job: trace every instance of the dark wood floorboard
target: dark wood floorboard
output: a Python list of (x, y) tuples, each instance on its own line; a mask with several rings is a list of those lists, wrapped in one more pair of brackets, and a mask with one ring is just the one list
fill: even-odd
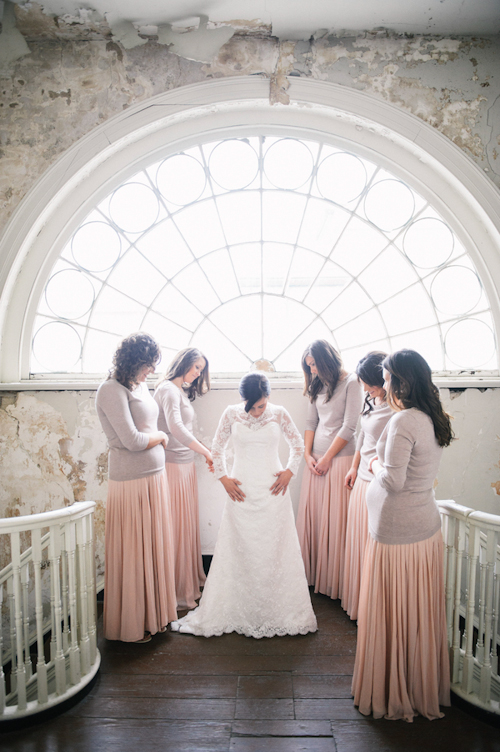
[(144, 752), (148, 750), (179, 752), (500, 752), (500, 731), (481, 722), (454, 707), (445, 709), (445, 718), (431, 722), (418, 717), (412, 724), (365, 718), (353, 706), (350, 690), (355, 652), (356, 628), (337, 602), (316, 594), (312, 599), (320, 629), (313, 635), (256, 640), (235, 634), (209, 639), (167, 632), (142, 645), (99, 640), (102, 662), (97, 682), (86, 698), (61, 716), (27, 730), (0, 734), (1, 752)]

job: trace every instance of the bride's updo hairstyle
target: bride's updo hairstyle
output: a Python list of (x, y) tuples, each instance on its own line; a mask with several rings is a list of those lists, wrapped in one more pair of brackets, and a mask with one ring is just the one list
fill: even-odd
[(269, 397), (271, 392), (271, 388), (269, 380), (263, 373), (257, 372), (252, 372), (245, 375), (241, 380), (239, 386), (239, 392), (240, 396), (245, 403), (245, 410), (247, 414), (255, 403), (265, 397)]

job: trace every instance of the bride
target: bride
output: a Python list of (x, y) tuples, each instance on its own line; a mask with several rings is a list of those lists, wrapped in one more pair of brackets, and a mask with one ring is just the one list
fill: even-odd
[[(312, 607), (296, 530), (288, 484), (298, 468), (303, 452), (303, 441), (285, 408), (268, 403), (270, 384), (264, 373), (252, 372), (243, 377), (239, 387), (242, 403), (228, 407), (221, 417), (212, 448), (215, 475), (222, 483), (230, 499), (226, 503), (212, 562), (199, 607), (171, 625), (172, 630), (206, 637), (233, 632), (256, 638), (302, 634), (317, 631), (317, 623)], [(278, 447), (282, 433), (291, 449), (287, 468), (283, 470), (278, 454)], [(231, 478), (226, 472), (225, 448), (232, 435), (235, 455)]]

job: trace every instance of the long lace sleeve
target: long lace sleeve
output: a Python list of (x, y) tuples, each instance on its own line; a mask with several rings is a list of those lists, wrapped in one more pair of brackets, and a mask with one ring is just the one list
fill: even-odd
[(231, 405), (224, 412), (221, 417), (212, 444), (211, 451), (214, 464), (214, 473), (216, 478), (219, 479), (227, 474), (227, 470), (225, 456), (225, 449), (229, 441), (231, 434), (231, 427), (234, 421), (234, 411)]
[(279, 421), (281, 429), (290, 449), (289, 459), (286, 467), (296, 476), (304, 451), (304, 442), (302, 437), (286, 409), (281, 406), (279, 416)]

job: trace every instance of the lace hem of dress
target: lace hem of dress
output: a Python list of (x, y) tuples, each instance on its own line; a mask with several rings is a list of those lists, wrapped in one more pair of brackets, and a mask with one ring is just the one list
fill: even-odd
[(211, 637), (235, 632), (244, 636), (258, 639), (279, 636), (290, 636), (303, 635), (317, 631), (317, 624), (302, 627), (292, 626), (288, 627), (284, 626), (276, 627), (266, 625), (254, 628), (229, 625), (217, 629), (213, 628), (203, 629), (198, 627), (192, 630), (196, 636)]

